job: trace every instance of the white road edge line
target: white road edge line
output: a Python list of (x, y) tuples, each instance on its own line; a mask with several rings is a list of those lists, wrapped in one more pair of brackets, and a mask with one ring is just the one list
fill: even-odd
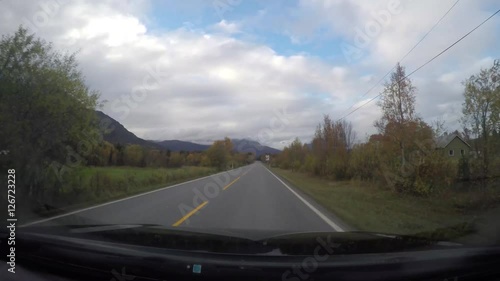
[(345, 230), (331, 220), (312, 205), (306, 200), (297, 193), (290, 187), (277, 176), (266, 167), (264, 167), (267, 171), (277, 179), (291, 192), (316, 214), (331, 227), (336, 231), (339, 232), (344, 232)]
[[(216, 174), (211, 175), (196, 179), (161, 188), (143, 193), (138, 194), (128, 197), (120, 199), (89, 207), (83, 209), (77, 210), (52, 217), (35, 221), (20, 225), (19, 227), (26, 227), (32, 225), (41, 223), (60, 218), (89, 210), (101, 207), (115, 203), (138, 197), (160, 191), (172, 188), (178, 186), (197, 181), (232, 171), (233, 170), (227, 170), (229, 171), (220, 172)], [(234, 170), (239, 169), (239, 168), (235, 168)], [(246, 166), (244, 166), (240, 168), (242, 168)]]

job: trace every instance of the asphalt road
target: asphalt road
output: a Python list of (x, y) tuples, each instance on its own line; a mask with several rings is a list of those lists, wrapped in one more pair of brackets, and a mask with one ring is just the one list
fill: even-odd
[(154, 191), (91, 207), (50, 218), (28, 223), (23, 226), (38, 225), (70, 224), (74, 225), (105, 224), (155, 224), (182, 228), (258, 230), (283, 230), (293, 232), (326, 231), (345, 231), (347, 227), (323, 208), (275, 175), (259, 162), (234, 170), (191, 181)]

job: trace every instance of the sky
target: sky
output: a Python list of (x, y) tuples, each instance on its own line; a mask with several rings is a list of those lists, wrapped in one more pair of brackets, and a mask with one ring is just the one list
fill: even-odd
[[(461, 0), (418, 46), (403, 60), (405, 55), (454, 4), (457, 0), (375, 0), (357, 1), (335, 0), (287, 0), (265, 1), (230, 0), (138, 1), (107, 0), (93, 1), (47, 0), (0, 0), (0, 35), (12, 34), (21, 24), (45, 40), (53, 43), (55, 49), (63, 53), (75, 53), (87, 85), (100, 93), (101, 110), (115, 119), (141, 138), (156, 140), (176, 139), (204, 143), (225, 137), (251, 139), (276, 148), (282, 148), (296, 137), (305, 143), (312, 139), (316, 127), (327, 113), (334, 121), (344, 116), (381, 92), (384, 85), (376, 83), (400, 61), (409, 73), (440, 52), (499, 9), (500, 2), (495, 0)], [(449, 131), (459, 130), (463, 97), (463, 81), (500, 57), (500, 15), (497, 15), (450, 50), (411, 76), (416, 91), (416, 111), (427, 123), (442, 119)], [(360, 142), (377, 131), (372, 124), (382, 115), (374, 100), (345, 118), (352, 123)]]

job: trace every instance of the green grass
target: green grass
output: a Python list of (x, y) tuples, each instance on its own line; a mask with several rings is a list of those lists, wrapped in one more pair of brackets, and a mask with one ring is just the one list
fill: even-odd
[(43, 201), (44, 205), (31, 205), (24, 215), (27, 218), (34, 217), (34, 213), (38, 216), (51, 216), (60, 213), (66, 212), (125, 197), (149, 191), (217, 173), (216, 169), (204, 167), (159, 168), (115, 167), (82, 167), (64, 176), (64, 180), (59, 183), (61, 188), (59, 193), (55, 194), (48, 194)]
[[(335, 182), (301, 173), (274, 168), (273, 172), (281, 176), (340, 218), (343, 222), (357, 230), (386, 233), (407, 234), (442, 231), (446, 230), (452, 237), (458, 237), (472, 231), (473, 220), (484, 210), (477, 208), (477, 202), (472, 198), (470, 192), (450, 192), (427, 198), (398, 194), (391, 191), (366, 182), (352, 181), (345, 181)], [(500, 201), (500, 193), (497, 188), (495, 193), (486, 193), (483, 197), (479, 196), (476, 200), (485, 200), (484, 196), (495, 197)], [(469, 208), (464, 208), (459, 206), (463, 201)]]

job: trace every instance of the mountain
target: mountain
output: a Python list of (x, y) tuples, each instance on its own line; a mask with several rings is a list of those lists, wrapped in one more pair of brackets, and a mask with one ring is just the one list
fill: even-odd
[[(234, 148), (237, 152), (256, 152), (256, 155), (259, 156), (265, 154), (275, 154), (281, 151), (267, 146), (263, 146), (258, 142), (250, 140), (244, 139), (232, 139), (233, 144)], [(208, 149), (211, 145), (199, 144), (191, 142), (176, 140), (157, 141), (156, 143), (161, 145), (164, 149), (168, 149), (172, 151), (204, 151)]]
[(165, 149), (169, 149), (169, 150), (177, 152), (180, 151), (203, 151), (207, 150), (210, 146), (210, 145), (199, 144), (185, 141), (175, 140), (164, 140), (166, 141), (163, 141), (155, 142), (160, 145)]
[[(175, 151), (173, 152), (184, 151), (194, 152), (197, 151), (204, 151), (208, 149), (210, 145), (178, 140), (153, 141), (145, 140), (136, 136), (136, 135), (129, 131), (120, 123), (104, 113), (100, 111), (96, 111), (100, 124), (105, 124), (107, 128), (112, 129), (103, 136), (104, 140), (114, 144), (121, 144), (123, 145), (134, 144), (157, 149)], [(270, 147), (261, 145), (259, 142), (246, 139), (232, 139), (234, 149), (238, 152), (255, 152), (257, 157), (266, 154), (275, 154), (281, 152), (280, 150)]]
[(239, 152), (255, 152), (257, 157), (267, 154), (276, 154), (281, 152), (280, 150), (267, 146), (261, 145), (259, 142), (251, 140), (245, 139), (232, 139), (232, 141), (234, 145), (234, 149)]
[(104, 113), (100, 111), (96, 111), (96, 114), (99, 120), (99, 124), (110, 130), (103, 135), (103, 139), (108, 142), (114, 144), (120, 144), (125, 145), (134, 144), (157, 149), (161, 149), (164, 150), (162, 146), (156, 143), (145, 140), (138, 137), (134, 134), (126, 129), (124, 126), (114, 119)]

